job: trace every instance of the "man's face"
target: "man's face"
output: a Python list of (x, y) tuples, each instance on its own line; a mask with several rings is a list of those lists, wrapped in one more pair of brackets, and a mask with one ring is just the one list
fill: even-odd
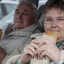
[(60, 9), (56, 9), (55, 8), (51, 9), (46, 13), (44, 21), (44, 28), (46, 32), (49, 31), (53, 31), (53, 30), (58, 32), (59, 36), (58, 39), (60, 39), (64, 38), (64, 12), (59, 10)]
[(21, 3), (23, 4), (20, 4), (17, 8), (15, 12), (14, 19), (14, 25), (15, 29), (23, 29), (35, 23), (34, 12), (32, 6), (25, 3)]

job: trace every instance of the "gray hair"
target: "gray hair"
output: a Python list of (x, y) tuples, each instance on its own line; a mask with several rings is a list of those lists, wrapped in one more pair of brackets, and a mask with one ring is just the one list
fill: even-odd
[(31, 5), (34, 11), (34, 16), (35, 18), (38, 17), (39, 14), (38, 13), (37, 8), (35, 4), (28, 0), (21, 0), (19, 4), (20, 5), (22, 3), (26, 3)]
[(43, 20), (44, 22), (44, 16), (45, 18), (44, 13), (42, 13), (38, 21), (41, 27), (45, 27), (44, 26), (43, 22), (44, 24)]
[(60, 12), (64, 12), (64, 0), (48, 0), (44, 6), (43, 13), (39, 21), (41, 25), (42, 26), (44, 22), (43, 23), (45, 15), (49, 10), (53, 8), (58, 9), (59, 9)]

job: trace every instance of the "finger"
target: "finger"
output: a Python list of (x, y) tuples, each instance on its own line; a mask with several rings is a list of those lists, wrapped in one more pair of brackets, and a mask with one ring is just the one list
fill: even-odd
[(45, 51), (46, 51), (47, 47), (48, 46), (45, 45), (41, 46), (37, 51), (39, 57), (41, 53)]
[(33, 43), (31, 44), (26, 46), (25, 49), (31, 49), (34, 53), (39, 47), (39, 46)]
[(32, 40), (31, 43), (34, 43), (38, 45), (39, 44), (41, 43), (35, 39), (36, 40)]
[(35, 47), (29, 46), (31, 47), (26, 48), (30, 50), (35, 54), (37, 54), (35, 52), (37, 51), (33, 48)]
[(29, 49), (30, 50), (35, 54), (37, 54), (37, 53), (36, 49), (32, 46), (32, 44), (28, 45), (27, 45), (24, 50), (25, 51)]
[(49, 44), (51, 42), (48, 40), (43, 40), (42, 43), (39, 44), (39, 46), (41, 46), (45, 44)]
[(33, 43), (29, 45), (31, 46), (36, 50), (40, 47), (36, 44)]
[(26, 53), (28, 55), (32, 55), (30, 56), (35, 57), (35, 55), (29, 48)]
[(44, 59), (42, 58), (46, 56), (46, 51), (45, 51), (41, 53), (39, 57), (40, 59)]
[(33, 53), (35, 52), (35, 49), (29, 45), (27, 45), (24, 49), (23, 54), (27, 55), (31, 55), (33, 57), (37, 54)]

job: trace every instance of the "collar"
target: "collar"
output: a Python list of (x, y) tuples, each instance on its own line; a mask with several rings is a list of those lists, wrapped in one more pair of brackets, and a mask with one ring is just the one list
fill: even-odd
[(13, 30), (16, 31), (29, 31), (30, 32), (31, 31), (32, 32), (35, 28), (40, 26), (39, 23), (34, 23), (36, 24), (33, 24), (24, 29), (15, 29), (13, 25)]
[(57, 47), (64, 43), (64, 41), (60, 42), (59, 41), (56, 45)]
[(21, 35), (25, 36), (32, 35), (35, 31), (35, 29), (40, 25), (37, 23), (35, 24), (34, 24), (24, 29), (18, 29), (20, 30), (16, 29), (16, 31), (14, 28), (13, 32), (12, 32), (8, 35)]

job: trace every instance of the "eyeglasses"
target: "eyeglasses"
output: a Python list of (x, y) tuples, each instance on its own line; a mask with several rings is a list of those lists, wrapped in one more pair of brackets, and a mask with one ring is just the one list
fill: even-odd
[(44, 24), (50, 25), (53, 24), (54, 20), (55, 22), (55, 23), (60, 25), (64, 25), (64, 17), (59, 17), (55, 19), (54, 19), (50, 17), (46, 17), (44, 20)]

